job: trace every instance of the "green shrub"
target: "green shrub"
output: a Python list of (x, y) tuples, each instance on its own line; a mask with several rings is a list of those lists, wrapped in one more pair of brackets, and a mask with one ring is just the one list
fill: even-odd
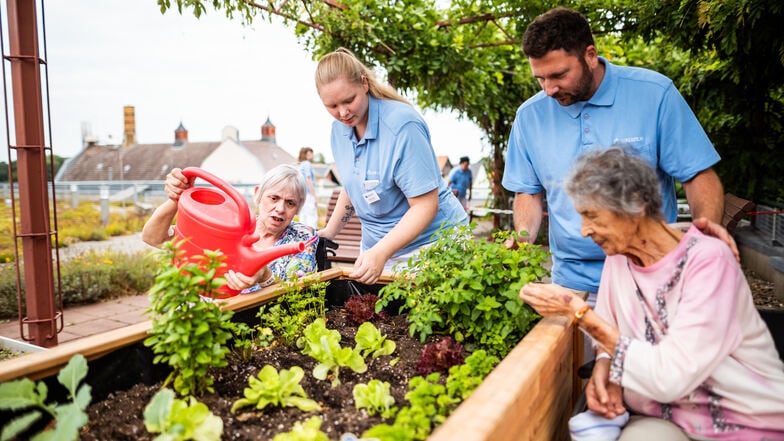
[[(60, 270), (61, 288), (64, 306), (96, 302), (129, 295), (134, 295), (146, 292), (154, 282), (156, 267), (155, 262), (142, 252), (129, 254), (110, 250), (99, 252), (91, 251), (75, 257), (61, 261)], [(1, 264), (0, 269), (0, 318), (16, 318), (18, 314), (16, 268), (15, 264)], [(22, 283), (22, 297), (24, 302), (24, 283)], [(20, 273), (24, 278), (24, 270), (20, 267)]]

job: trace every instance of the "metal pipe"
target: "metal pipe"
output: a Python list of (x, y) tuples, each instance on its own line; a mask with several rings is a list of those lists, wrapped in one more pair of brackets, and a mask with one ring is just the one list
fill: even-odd
[(51, 236), (44, 129), (43, 98), (41, 88), (41, 64), (45, 63), (39, 56), (39, 52), (36, 5), (34, 0), (9, 0), (7, 4), (9, 53), (3, 57), (10, 63), (12, 88), (15, 142), (8, 149), (16, 150), (20, 206), (20, 233), (15, 236), (22, 241), (26, 306), (26, 316), (20, 322), (28, 325), (30, 340), (38, 346), (49, 347), (57, 345), (57, 322), (62, 314), (55, 311), (54, 283), (52, 259)]

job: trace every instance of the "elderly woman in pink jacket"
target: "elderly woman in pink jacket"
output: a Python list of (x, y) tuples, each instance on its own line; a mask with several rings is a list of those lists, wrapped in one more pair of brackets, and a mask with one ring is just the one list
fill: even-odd
[[(605, 431), (615, 423), (623, 429), (601, 439), (644, 440), (784, 440), (784, 368), (770, 333), (755, 307), (747, 280), (728, 246), (720, 240), (703, 234), (694, 226), (684, 232), (666, 225), (661, 214), (661, 196), (653, 167), (622, 148), (614, 148), (586, 153), (563, 183), (582, 219), (582, 235), (590, 237), (607, 255), (594, 310), (569, 291), (556, 285), (528, 284), (521, 289), (521, 298), (544, 316), (567, 316), (592, 338), (597, 352), (596, 364), (586, 390), (588, 413), (574, 417), (571, 426), (573, 439), (591, 439), (590, 431)], [(632, 417), (626, 422), (628, 409)]]

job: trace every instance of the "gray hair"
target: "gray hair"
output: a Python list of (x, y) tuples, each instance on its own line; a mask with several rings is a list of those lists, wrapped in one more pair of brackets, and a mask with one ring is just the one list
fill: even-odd
[(664, 219), (661, 213), (662, 199), (660, 187), (656, 174), (649, 164), (623, 147), (615, 145), (605, 150), (591, 151), (581, 156), (565, 179), (564, 185), (566, 193), (571, 197), (575, 206), (586, 205), (598, 206), (619, 215), (631, 217), (644, 216), (659, 220)]
[(299, 211), (304, 204), (306, 196), (306, 182), (304, 177), (300, 172), (298, 168), (289, 164), (281, 164), (269, 170), (263, 177), (261, 181), (257, 192), (254, 198), (254, 202), (259, 205), (260, 199), (266, 190), (281, 183), (285, 184), (287, 189), (294, 191), (298, 198), (297, 211)]

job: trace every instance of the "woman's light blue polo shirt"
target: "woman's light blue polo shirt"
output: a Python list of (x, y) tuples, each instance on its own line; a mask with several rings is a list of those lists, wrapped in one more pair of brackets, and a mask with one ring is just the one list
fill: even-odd
[(592, 149), (606, 148), (615, 144), (630, 146), (656, 170), (663, 196), (663, 214), (668, 222), (676, 221), (677, 207), (673, 178), (683, 182), (717, 163), (720, 158), (689, 106), (668, 78), (651, 70), (614, 65), (599, 57), (606, 69), (601, 85), (591, 99), (564, 107), (541, 91), (518, 107), (510, 136), (502, 185), (511, 192), (535, 194), (545, 190), (549, 217), (549, 237), (553, 260), (553, 282), (573, 289), (597, 292), (605, 254), (593, 241), (580, 235), (581, 219), (562, 187), (563, 180), (581, 154)]
[(343, 185), (362, 224), (362, 249), (369, 249), (385, 236), (400, 220), (410, 207), (406, 198), (418, 197), (437, 188), (439, 193), (439, 209), (434, 219), (417, 238), (408, 245), (395, 253), (393, 257), (410, 252), (435, 240), (433, 235), (443, 223), (458, 224), (467, 224), (467, 215), (442, 178), (430, 140), (430, 134), (425, 122), (412, 106), (395, 100), (379, 99), (369, 96), (368, 122), (364, 137), (357, 141), (354, 129), (338, 121), (333, 122), (331, 136), (332, 153)]

